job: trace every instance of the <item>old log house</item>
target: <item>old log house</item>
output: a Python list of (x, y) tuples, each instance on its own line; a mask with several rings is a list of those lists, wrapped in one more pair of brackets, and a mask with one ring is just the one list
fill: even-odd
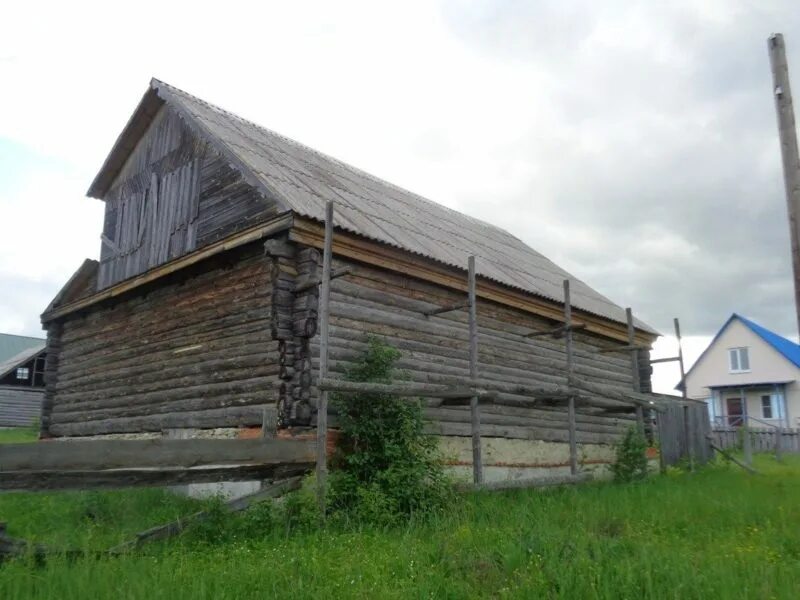
[[(162, 82), (153, 79), (87, 193), (106, 203), (99, 261), (86, 260), (41, 316), (47, 332), (46, 391), (41, 425), (43, 437), (109, 436), (150, 437), (177, 431), (197, 435), (236, 435), (262, 424), (266, 412), (275, 415), (283, 436), (307, 432), (315, 425), (319, 358), (318, 293), (326, 200), (336, 202), (333, 267), (343, 274), (331, 283), (329, 374), (337, 378), (365, 347), (368, 334), (380, 335), (403, 352), (400, 365), (412, 382), (452, 384), (469, 378), (467, 312), (459, 309), (427, 317), (424, 312), (465, 301), (467, 257), (476, 256), (479, 386), (525, 399), (525, 388), (554, 389), (554, 397), (531, 406), (491, 405), (482, 408), (481, 429), (487, 478), (498, 479), (568, 465), (567, 409), (555, 392), (566, 384), (564, 343), (553, 336), (528, 337), (564, 323), (563, 279), (570, 281), (574, 331), (574, 375), (608, 390), (650, 390), (649, 352), (638, 352), (639, 370), (634, 374), (629, 353), (608, 351), (631, 345), (624, 310), (504, 230), (422, 198), (221, 109)], [(607, 463), (613, 442), (636, 417), (611, 401), (577, 405), (577, 440), (583, 463)], [(436, 434), (453, 465), (468, 472), (470, 460), (470, 408), (427, 403), (430, 433)], [(636, 320), (635, 343), (648, 349), (658, 333)]]

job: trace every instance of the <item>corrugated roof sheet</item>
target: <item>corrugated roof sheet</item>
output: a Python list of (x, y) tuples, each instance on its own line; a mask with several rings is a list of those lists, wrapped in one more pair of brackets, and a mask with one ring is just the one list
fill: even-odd
[[(324, 208), (327, 200), (335, 201), (335, 225), (340, 228), (465, 270), (469, 255), (475, 254), (477, 274), (495, 281), (558, 302), (563, 302), (563, 279), (570, 279), (572, 302), (576, 308), (619, 322), (625, 322), (624, 310), (613, 302), (558, 266), (509, 232), (436, 203), (398, 187), (154, 79), (150, 86), (161, 98), (185, 116), (240, 162), (271, 197), (285, 204), (286, 209), (320, 221), (324, 219)], [(637, 320), (637, 327), (655, 333), (654, 329)]]
[(13, 356), (9, 357), (2, 361), (0, 361), (0, 378), (3, 377), (21, 365), (22, 365), (37, 355), (45, 349), (45, 340), (38, 340), (38, 344), (25, 349)]
[(741, 322), (755, 333), (782, 355), (796, 366), (800, 368), (800, 345), (770, 330), (738, 314), (734, 314), (733, 317), (738, 318)]
[(0, 333), (0, 364), (28, 349), (40, 346), (44, 346), (45, 340), (41, 338)]

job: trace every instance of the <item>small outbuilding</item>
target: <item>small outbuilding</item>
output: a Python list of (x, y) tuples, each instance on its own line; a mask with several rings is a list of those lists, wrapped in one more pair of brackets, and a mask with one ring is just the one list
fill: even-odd
[(33, 425), (39, 420), (44, 392), (45, 339), (7, 334), (0, 334), (0, 427), (28, 427)]
[[(331, 282), (329, 376), (338, 378), (366, 347), (368, 336), (379, 335), (402, 352), (399, 366), (412, 384), (457, 384), (469, 377), (467, 312), (462, 309), (426, 316), (438, 307), (464, 303), (468, 256), (476, 256), (480, 387), (524, 400), (530, 388), (553, 392), (534, 406), (509, 403), (482, 407), (481, 426), (486, 478), (502, 478), (569, 465), (567, 414), (562, 392), (567, 383), (564, 342), (546, 333), (564, 323), (564, 279), (571, 286), (575, 377), (587, 382), (587, 399), (577, 407), (577, 440), (584, 464), (608, 463), (611, 444), (635, 421), (633, 404), (620, 401), (627, 394), (650, 391), (649, 349), (658, 333), (638, 320), (629, 331), (625, 310), (503, 229), (439, 205), (246, 120), (159, 81), (153, 80), (88, 190), (88, 195), (106, 204), (99, 261), (86, 261), (41, 316), (47, 333), (46, 397), (42, 421), (43, 437), (200, 435), (238, 436), (262, 425), (265, 414), (275, 415), (281, 435), (301, 435), (315, 426), (319, 369), (318, 290), (326, 201), (335, 202), (334, 267), (342, 275)], [(470, 468), (470, 408), (428, 403), (429, 432), (437, 436), (452, 465)]]

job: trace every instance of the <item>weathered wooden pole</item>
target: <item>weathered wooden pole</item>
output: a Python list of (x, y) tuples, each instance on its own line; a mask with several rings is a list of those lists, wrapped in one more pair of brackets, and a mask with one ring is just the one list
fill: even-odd
[[(678, 360), (682, 385), (681, 386), (682, 398), (686, 401), (688, 397), (687, 384), (685, 378), (685, 369), (682, 348), (681, 333), (679, 320), (676, 316), (674, 319), (674, 327), (678, 348)], [(689, 409), (687, 405), (684, 405), (685, 433), (690, 470), (694, 470), (695, 458), (694, 439), (691, 434), (691, 430), (689, 421), (693, 418), (693, 414)]]
[(784, 39), (782, 34), (778, 33), (768, 37), (768, 47), (773, 83), (773, 93), (775, 102), (782, 158), (785, 190), (789, 221), (797, 324), (800, 331), (800, 229), (800, 162), (794, 113), (789, 78)]
[(682, 396), (685, 400), (687, 397), (687, 387), (685, 379), (685, 369), (682, 348), (681, 333), (679, 320), (676, 316), (674, 319), (674, 327), (678, 348), (678, 360), (682, 385)]
[(638, 358), (639, 355), (635, 340), (635, 330), (633, 317), (631, 308), (626, 308), (627, 333), (628, 337), (628, 344), (631, 348), (630, 353), (631, 368), (633, 381), (632, 386), (634, 391), (639, 392), (641, 391)]
[[(475, 255), (468, 258), (468, 293), (469, 315), (469, 359), (470, 381), (473, 387), (477, 386), (478, 365), (477, 301)], [(475, 484), (483, 484), (483, 475), (480, 428), (480, 411), (477, 396), (473, 396), (470, 401), (472, 433), (473, 479)]]
[[(573, 337), (571, 313), (571, 306), (570, 283), (566, 278), (563, 282), (564, 298), (564, 323), (565, 345), (567, 380), (567, 386), (571, 391), (573, 383), (574, 360), (573, 355)], [(568, 420), (570, 464), (570, 470), (572, 475), (576, 475), (578, 471), (576, 429), (576, 419), (575, 396), (571, 394), (568, 400)]]
[[(326, 205), (325, 222), (325, 232), (322, 275), (320, 287), (319, 302), (320, 345), (319, 380), (327, 379), (328, 371), (330, 280), (332, 261), (333, 227), (333, 218), (334, 210), (332, 201), (328, 201)], [(317, 437), (316, 460), (317, 493), (320, 512), (324, 517), (326, 510), (327, 460), (327, 447), (328, 391), (321, 389), (317, 414)]]

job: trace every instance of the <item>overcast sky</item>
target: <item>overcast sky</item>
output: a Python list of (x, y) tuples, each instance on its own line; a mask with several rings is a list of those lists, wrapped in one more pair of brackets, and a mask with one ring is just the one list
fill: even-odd
[[(39, 314), (83, 259), (99, 255), (102, 205), (84, 192), (153, 76), (431, 199), (503, 227), (661, 331), (671, 332), (673, 315), (681, 317), (689, 359), (695, 358), (732, 311), (741, 313), (782, 334), (796, 337), (791, 283), (788, 231), (766, 41), (774, 30), (786, 35), (791, 73), (800, 73), (800, 12), (795, 1), (696, 0), (665, 2), (523, 1), (337, 2), (150, 2), (138, 0), (122, 10), (111, 3), (16, 3), (3, 9), (0, 38), (0, 332), (40, 335)], [(676, 383), (675, 370), (663, 365), (656, 372), (656, 387), (666, 391)], [(656, 346), (660, 355), (674, 354), (674, 339), (665, 338)]]

